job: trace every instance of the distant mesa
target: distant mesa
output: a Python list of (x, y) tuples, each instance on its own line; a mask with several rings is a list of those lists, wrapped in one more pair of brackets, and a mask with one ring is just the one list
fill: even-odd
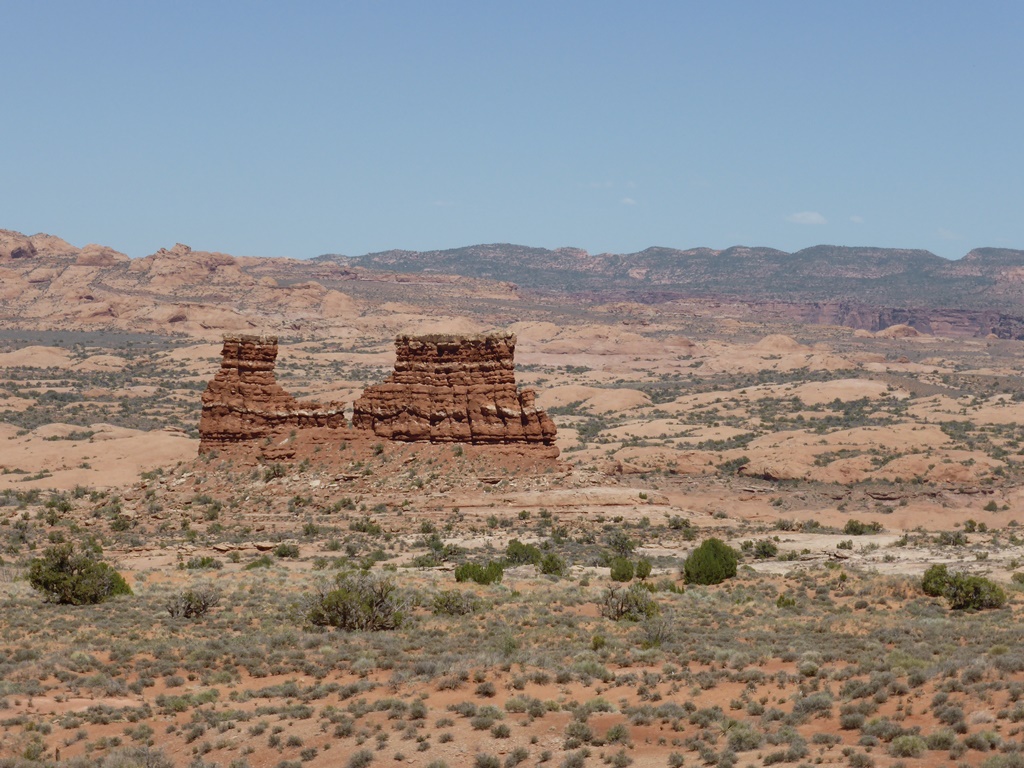
[(354, 404), (351, 424), (345, 416), (346, 403), (299, 401), (277, 383), (274, 372), (278, 348), (277, 336), (225, 335), (221, 367), (203, 394), (200, 424), (200, 454), (240, 448), (267, 458), (288, 457), (297, 441), (318, 443), (385, 440), (401, 442), (459, 443), (478, 445), (518, 445), (535, 448), (546, 457), (557, 458), (556, 427), (546, 412), (536, 407), (534, 391), (517, 389), (514, 373), (515, 335), (510, 332), (467, 336), (448, 335), (400, 336), (396, 339), (397, 357), (394, 372), (381, 384), (370, 386)]

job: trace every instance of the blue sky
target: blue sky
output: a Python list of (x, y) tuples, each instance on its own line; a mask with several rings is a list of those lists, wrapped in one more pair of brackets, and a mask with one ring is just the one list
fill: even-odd
[(1024, 2), (665, 2), (545, 1), (401, 2), (107, 2), (0, 0), (0, 76), (7, 108), (0, 129), (0, 228), (57, 234), (77, 245), (98, 241), (138, 257), (178, 242), (239, 255), (314, 256), (328, 251), (353, 255), (393, 248), (424, 250), (494, 242), (630, 253), (654, 245), (674, 247), (760, 245), (792, 250), (820, 243), (924, 248), (955, 259), (977, 246), (1024, 247)]

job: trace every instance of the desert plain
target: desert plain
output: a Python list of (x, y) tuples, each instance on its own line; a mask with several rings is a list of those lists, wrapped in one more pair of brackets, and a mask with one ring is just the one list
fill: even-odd
[[(1023, 341), (986, 336), (935, 336), (898, 323), (876, 331), (798, 322), (745, 301), (695, 297), (654, 301), (526, 291), (506, 282), (436, 274), (418, 275), (197, 253), (181, 246), (133, 261), (112, 250), (7, 232), (0, 269), (0, 754), (3, 765), (204, 766), (637, 766), (1017, 766), (1024, 727), (1024, 649), (1019, 625), (1024, 577)], [(281, 461), (199, 450), (200, 397), (218, 369), (223, 333), (274, 333), (279, 339), (276, 380), (298, 398), (350, 402), (393, 368), (395, 334), (475, 334), (498, 330), (516, 334), (516, 377), (558, 425), (557, 460), (502, 446), (377, 442), (367, 451), (341, 441), (294, 452)], [(50, 603), (27, 583), (29, 564), (47, 548), (67, 542), (100, 550), (133, 591), (95, 606)], [(342, 630), (312, 622), (311, 606), (338, 577), (389, 584), (398, 610), (394, 627)], [(1000, 608), (959, 610), (921, 590), (922, 574), (935, 564), (991, 579), (1008, 597)], [(715, 536), (741, 554), (736, 576), (714, 585), (684, 583), (683, 564), (701, 542)], [(500, 581), (456, 581), (457, 567), (503, 563)], [(191, 589), (212, 597), (203, 615), (181, 616), (179, 598)], [(612, 579), (616, 559), (650, 573), (624, 581)], [(621, 597), (628, 590), (645, 598), (639, 612), (623, 611)]]

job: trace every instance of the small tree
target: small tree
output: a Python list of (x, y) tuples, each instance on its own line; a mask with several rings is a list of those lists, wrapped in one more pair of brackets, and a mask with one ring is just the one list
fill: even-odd
[(629, 582), (634, 578), (635, 572), (635, 567), (632, 561), (623, 557), (616, 557), (611, 561), (610, 568), (610, 575), (612, 580), (619, 582)]
[(652, 571), (652, 565), (650, 561), (645, 558), (641, 558), (636, 565), (636, 579), (644, 580), (649, 577)]
[(627, 558), (631, 556), (635, 550), (636, 544), (626, 533), (620, 530), (614, 530), (608, 536), (606, 540), (609, 548), (615, 555), (613, 556)]
[(132, 594), (132, 590), (122, 576), (108, 564), (98, 559), (98, 554), (85, 551), (77, 551), (72, 543), (64, 543), (45, 549), (42, 557), (31, 560), (28, 577), (31, 587), (44, 593), (47, 601), (61, 604), (80, 605), (100, 603), (116, 595)]
[(708, 538), (686, 558), (684, 565), (684, 578), (687, 583), (707, 585), (717, 584), (736, 575), (738, 562), (738, 554), (733, 548), (716, 538)]
[(922, 589), (926, 595), (934, 597), (944, 596), (950, 576), (947, 566), (943, 564), (937, 564), (928, 568), (925, 573), (922, 580)]

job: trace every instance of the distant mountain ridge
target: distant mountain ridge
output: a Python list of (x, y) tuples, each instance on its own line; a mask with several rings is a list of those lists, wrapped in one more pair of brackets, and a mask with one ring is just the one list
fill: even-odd
[(349, 326), (362, 309), (397, 301), (485, 301), (514, 310), (520, 300), (576, 304), (623, 302), (654, 304), (682, 299), (717, 307), (724, 304), (743, 305), (748, 316), (847, 326), (872, 331), (903, 323), (927, 334), (1024, 339), (1024, 250), (977, 248), (955, 262), (923, 250), (818, 246), (791, 253), (770, 248), (737, 246), (723, 250), (652, 247), (634, 254), (592, 254), (577, 248), (546, 249), (498, 243), (427, 252), (394, 250), (352, 258), (330, 254), (312, 259), (237, 257), (222, 253), (197, 251), (180, 244), (136, 260), (103, 245), (74, 246), (56, 236), (0, 229), (0, 327), (147, 329), (212, 337), (223, 331), (286, 329), (292, 333), (319, 333)]
[(1024, 298), (1024, 250), (978, 248), (956, 261), (946, 260), (926, 250), (820, 245), (789, 253), (772, 248), (736, 246), (724, 250), (653, 247), (632, 254), (593, 254), (574, 248), (543, 249), (511, 244), (489, 244), (430, 251), (391, 250), (357, 257), (319, 256), (315, 261), (335, 261), (367, 268), (409, 273), (434, 272), (513, 282), (526, 289), (575, 293), (675, 293), (688, 296), (716, 295), (750, 299), (785, 301), (856, 301), (893, 307), (951, 307), (980, 310), (1018, 310)]

